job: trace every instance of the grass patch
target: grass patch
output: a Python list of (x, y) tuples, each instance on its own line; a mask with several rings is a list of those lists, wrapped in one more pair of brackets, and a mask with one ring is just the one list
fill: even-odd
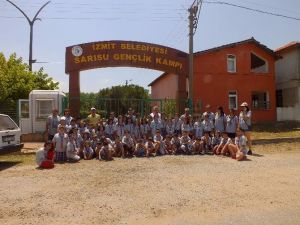
[(263, 123), (255, 124), (253, 127), (253, 139), (271, 139), (275, 138), (294, 137), (300, 137), (300, 122), (294, 121), (286, 121), (284, 122)]
[(282, 132), (279, 133), (275, 132), (259, 132), (254, 131), (252, 134), (253, 139), (273, 139), (278, 138), (295, 137), (300, 137), (300, 131), (296, 131)]
[(282, 122), (272, 122), (260, 123), (254, 124), (253, 129), (253, 131), (260, 132), (267, 132), (276, 133), (287, 132), (296, 131), (300, 131), (300, 122), (296, 121), (286, 121)]

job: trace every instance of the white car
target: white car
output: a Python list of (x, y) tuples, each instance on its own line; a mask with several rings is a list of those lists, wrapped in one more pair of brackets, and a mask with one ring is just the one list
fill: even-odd
[(23, 146), (23, 142), (22, 144), (20, 138), (21, 134), (21, 131), (17, 124), (7, 115), (3, 114), (0, 114), (0, 154), (11, 150), (19, 150), (24, 147)]

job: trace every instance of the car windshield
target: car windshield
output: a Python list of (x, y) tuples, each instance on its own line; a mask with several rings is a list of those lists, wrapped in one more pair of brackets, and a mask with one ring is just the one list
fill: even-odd
[(11, 118), (7, 116), (0, 115), (0, 131), (3, 130), (13, 130), (18, 128)]

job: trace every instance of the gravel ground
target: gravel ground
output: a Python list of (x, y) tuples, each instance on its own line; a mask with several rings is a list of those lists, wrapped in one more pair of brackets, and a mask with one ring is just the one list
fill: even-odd
[(257, 156), (250, 156), (248, 161), (237, 162), (228, 158), (213, 156), (170, 156), (151, 158), (116, 159), (112, 162), (86, 161), (70, 164), (59, 164), (52, 170), (40, 170), (31, 165), (14, 166), (0, 172), (0, 224), (84, 224), (211, 224), (244, 224), (300, 225), (300, 148), (285, 152), (264, 152), (264, 146), (258, 147)]

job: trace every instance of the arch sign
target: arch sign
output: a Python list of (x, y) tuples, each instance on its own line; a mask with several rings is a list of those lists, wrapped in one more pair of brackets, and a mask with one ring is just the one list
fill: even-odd
[(186, 88), (185, 81), (188, 74), (188, 54), (178, 50), (164, 46), (142, 42), (124, 41), (103, 41), (99, 42), (87, 43), (66, 47), (66, 60), (65, 71), (69, 76), (69, 90), (70, 106), (73, 115), (79, 115), (80, 107), (80, 71), (88, 70), (92, 69), (110, 67), (132, 67), (152, 69), (174, 74), (178, 74), (179, 77), (177, 98), (185, 98), (186, 94)]

